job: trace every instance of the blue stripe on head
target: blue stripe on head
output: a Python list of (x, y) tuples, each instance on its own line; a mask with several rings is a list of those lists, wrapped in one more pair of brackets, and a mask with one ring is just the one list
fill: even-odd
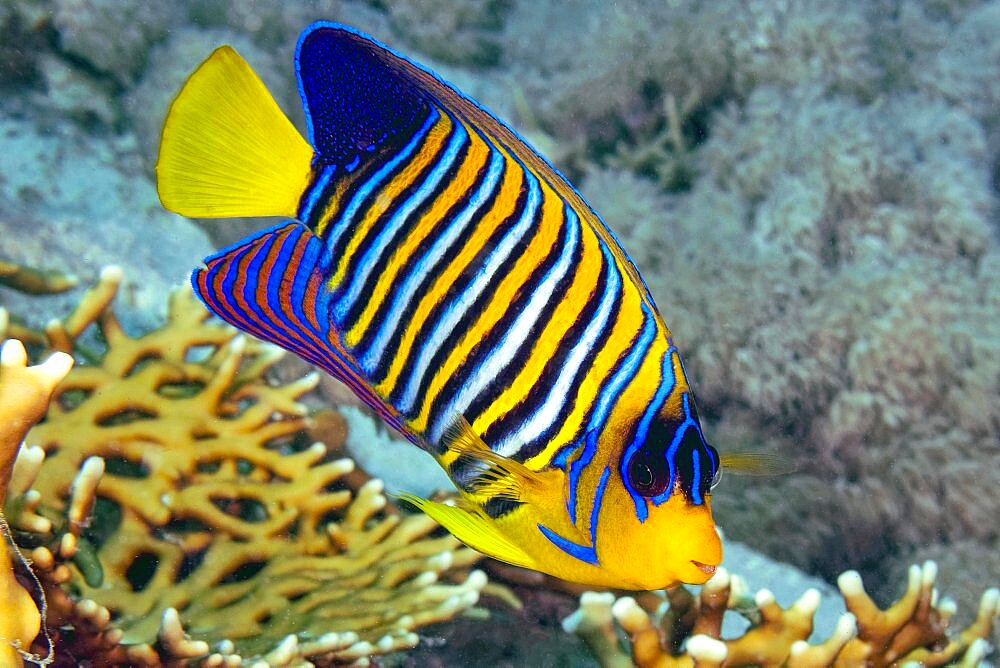
[(701, 475), (700, 456), (698, 450), (693, 450), (691, 454), (693, 471), (691, 496), (695, 505), (702, 505), (702, 497), (700, 491), (700, 479)]
[(600, 513), (607, 484), (611, 471), (610, 467), (605, 467), (596, 489), (594, 504), (591, 509), (589, 530), (590, 538), (590, 546), (581, 545), (564, 538), (541, 524), (537, 525), (538, 529), (557, 547), (576, 559), (595, 565), (599, 564), (596, 548), (596, 537)]
[[(652, 499), (655, 505), (660, 505), (669, 498), (677, 473), (677, 463), (678, 452), (689, 429), (694, 429), (698, 436), (699, 440), (703, 442), (698, 424), (693, 418), (692, 414), (689, 393), (684, 393), (682, 397), (682, 403), (685, 418), (681, 424), (677, 426), (670, 445), (665, 454), (670, 470), (671, 485), (661, 494)], [(694, 481), (691, 488), (692, 500), (696, 505), (700, 505), (702, 501), (700, 490), (700, 458), (698, 449), (692, 449), (692, 466), (694, 470)]]
[[(602, 390), (595, 402), (588, 425), (583, 450), (578, 458), (569, 464), (569, 495), (567, 499), (567, 509), (571, 517), (575, 520), (577, 491), (580, 475), (584, 467), (590, 463), (596, 450), (596, 439), (603, 430), (614, 402), (620, 396), (622, 389), (637, 373), (654, 338), (656, 329), (654, 321), (646, 305), (642, 303), (642, 308), (646, 316), (637, 342), (631, 348), (627, 357), (615, 374)], [(553, 459), (553, 465), (565, 469), (568, 459), (579, 450), (579, 445), (565, 447), (557, 453)], [(643, 505), (642, 511), (636, 510), (643, 522), (645, 518)]]
[(577, 507), (577, 496), (580, 479), (583, 470), (592, 460), (597, 450), (597, 440), (600, 433), (596, 428), (587, 433), (584, 442), (584, 446), (580, 456), (571, 463), (568, 474), (568, 495), (566, 503), (568, 515), (575, 522)]
[[(636, 491), (630, 482), (627, 467), (631, 458), (646, 442), (652, 422), (674, 388), (676, 381), (673, 373), (672, 358), (673, 348), (668, 348), (663, 359), (660, 382), (654, 395), (642, 416), (632, 441), (623, 453), (619, 466), (622, 480), (635, 505), (637, 518), (643, 523), (648, 516), (648, 510), (646, 499)], [(673, 469), (671, 469), (671, 486), (673, 481)], [(670, 486), (664, 494), (669, 494)]]

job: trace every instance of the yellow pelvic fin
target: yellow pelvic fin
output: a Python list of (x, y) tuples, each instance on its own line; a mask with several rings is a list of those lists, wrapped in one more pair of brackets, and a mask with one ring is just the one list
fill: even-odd
[(445, 432), (442, 439), (448, 453), (443, 458), (449, 461), (464, 459), (474, 462), (475, 477), (459, 487), (476, 496), (498, 497), (516, 501), (524, 501), (533, 492), (537, 493), (544, 489), (544, 482), (539, 474), (516, 461), (493, 452), (473, 429), (463, 415), (458, 415)]
[(518, 546), (510, 542), (499, 530), (495, 521), (476, 511), (423, 499), (408, 493), (398, 493), (397, 498), (415, 506), (439, 523), (457, 538), (470, 547), (482, 553), (508, 563), (535, 569), (534, 560)]
[(165, 120), (156, 170), (158, 192), (163, 207), (180, 214), (193, 217), (274, 216), (295, 217), (301, 197), (309, 183), (313, 150), (283, 113), (261, 80), (244, 59), (231, 46), (222, 46), (214, 51), (191, 75), (173, 102)]

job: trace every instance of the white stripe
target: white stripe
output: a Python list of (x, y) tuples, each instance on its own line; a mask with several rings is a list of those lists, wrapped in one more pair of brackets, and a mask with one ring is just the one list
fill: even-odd
[(436, 416), (429, 432), (429, 441), (435, 445), (456, 415), (463, 414), (475, 398), (509, 366), (519, 346), (523, 344), (545, 308), (551, 301), (556, 286), (570, 269), (574, 253), (579, 244), (579, 222), (572, 210), (567, 207), (568, 218), (563, 222), (567, 226), (567, 236), (557, 263), (550, 269), (508, 331), (477, 368), (465, 373), (467, 380), (441, 413)]
[(326, 247), (328, 251), (332, 249), (340, 235), (352, 224), (360, 206), (375, 188), (379, 187), (388, 174), (404, 160), (408, 158), (436, 122), (440, 115), (438, 111), (432, 107), (427, 119), (422, 126), (411, 139), (397, 154), (366, 181), (364, 185), (360, 187), (342, 213), (338, 216), (337, 221), (329, 231), (326, 242)]
[(469, 308), (484, 290), (495, 273), (503, 264), (533, 223), (541, 200), (541, 194), (537, 178), (528, 170), (524, 168), (523, 172), (528, 182), (528, 195), (526, 205), (519, 220), (506, 234), (499, 245), (490, 254), (483, 265), (479, 270), (475, 279), (458, 298), (454, 299), (436, 323), (430, 335), (425, 339), (412, 372), (409, 377), (400, 402), (400, 411), (405, 414), (410, 413), (416, 400), (416, 394), (434, 356), (457, 325), (468, 313)]
[(510, 456), (517, 453), (523, 445), (537, 438), (553, 424), (561, 409), (569, 399), (569, 394), (573, 379), (606, 324), (619, 297), (621, 278), (613, 257), (604, 242), (598, 238), (608, 267), (608, 278), (598, 311), (585, 330), (581, 338), (571, 351), (557, 379), (551, 386), (545, 401), (519, 429), (503, 438), (491, 449), (504, 456)]
[(487, 176), (466, 207), (450, 222), (445, 230), (422, 256), (420, 260), (408, 275), (394, 296), (389, 310), (384, 317), (380, 319), (379, 329), (370, 346), (359, 358), (359, 363), (364, 371), (369, 374), (373, 373), (385, 354), (385, 348), (398, 327), (402, 325), (401, 318), (413, 299), (418, 288), (432, 267), (450, 248), (456, 239), (460, 236), (484, 203), (493, 196), (503, 170), (503, 156), (493, 149)]
[(360, 259), (354, 263), (355, 270), (350, 283), (334, 309), (338, 321), (342, 321), (357, 300), (369, 276), (388, 246), (400, 230), (404, 228), (408, 218), (429, 196), (436, 192), (441, 180), (454, 163), (460, 151), (468, 139), (468, 135), (462, 124), (456, 124), (455, 130), (448, 144), (445, 152), (420, 186), (397, 210)]

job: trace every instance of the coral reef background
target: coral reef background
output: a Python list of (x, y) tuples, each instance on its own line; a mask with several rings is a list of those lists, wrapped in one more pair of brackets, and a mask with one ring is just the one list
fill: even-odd
[[(188, 72), (219, 43), (231, 43), (251, 62), (295, 121), (301, 122), (290, 57), (300, 28), (321, 17), (354, 25), (425, 63), (508, 121), (575, 181), (632, 253), (680, 345), (711, 437), (721, 451), (774, 451), (792, 460), (797, 471), (777, 478), (726, 478), (713, 499), (725, 534), (831, 581), (846, 568), (858, 568), (877, 601), (889, 602), (910, 563), (932, 557), (941, 564), (939, 584), (971, 616), (982, 590), (1000, 577), (1000, 354), (1000, 1), (961, 0), (646, 1), (543, 3), (513, 0), (391, 2), (190, 0), (178, 4), (109, 0), (9, 0), (0, 10), (0, 259), (71, 271), (89, 286), (108, 262), (125, 265), (117, 312), (126, 330), (135, 334), (163, 321), (167, 294), (210, 249), (260, 225), (237, 220), (195, 224), (162, 211), (151, 178), (162, 117), (172, 95)], [(37, 326), (72, 309), (80, 292), (28, 298), (0, 287), (0, 304)]]

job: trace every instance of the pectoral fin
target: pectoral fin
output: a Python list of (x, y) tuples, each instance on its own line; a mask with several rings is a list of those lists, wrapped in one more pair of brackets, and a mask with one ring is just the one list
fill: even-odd
[(480, 513), (457, 506), (426, 500), (408, 493), (399, 493), (398, 498), (414, 505), (438, 522), (456, 537), (471, 548), (502, 561), (523, 567), (536, 568), (533, 559), (519, 547), (507, 539), (499, 530), (495, 521)]
[(785, 475), (795, 472), (796, 467), (789, 459), (781, 455), (772, 453), (746, 452), (736, 452), (732, 453), (722, 453), (721, 462), (723, 467), (739, 475), (770, 476)]
[(481, 502), (491, 498), (500, 498), (522, 503), (531, 495), (544, 489), (544, 484), (540, 475), (516, 461), (493, 452), (475, 432), (463, 416), (459, 415), (441, 437), (445, 452), (442, 458), (442, 464), (451, 475), (458, 486)]

